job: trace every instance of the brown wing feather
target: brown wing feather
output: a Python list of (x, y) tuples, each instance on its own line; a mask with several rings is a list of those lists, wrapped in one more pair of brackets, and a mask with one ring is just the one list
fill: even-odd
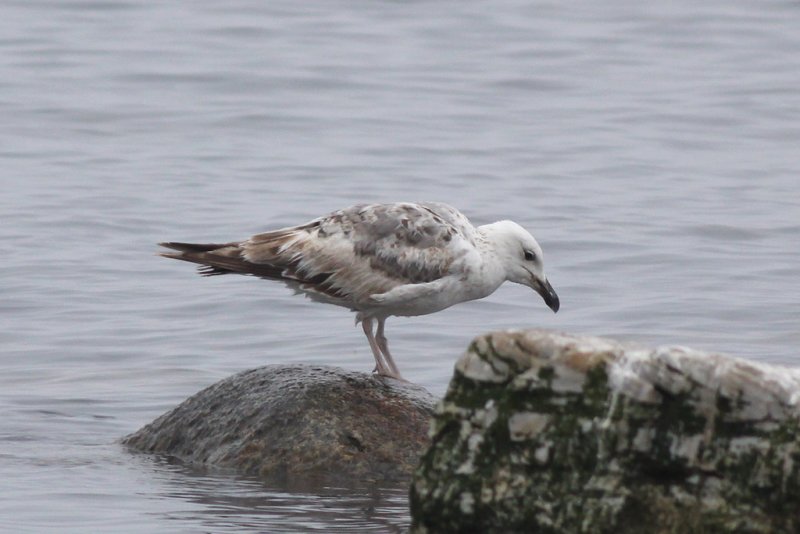
[(211, 275), (234, 273), (254, 275), (283, 282), (313, 299), (356, 308), (368, 303), (371, 295), (383, 293), (400, 285), (430, 282), (448, 275), (452, 264), (474, 240), (474, 228), (460, 212), (444, 204), (395, 203), (352, 206), (302, 225), (259, 234), (241, 242), (221, 244), (162, 243), (165, 247), (180, 251), (161, 255), (202, 265), (200, 274)]
[(168, 252), (159, 254), (164, 257), (195, 263), (201, 265), (199, 273), (205, 276), (219, 275), (233, 273), (253, 275), (271, 279), (282, 279), (282, 269), (277, 266), (266, 264), (257, 264), (247, 261), (243, 256), (239, 243), (217, 244), (198, 244), (169, 242), (159, 244), (165, 247), (180, 251), (175, 253)]
[(356, 255), (367, 260), (371, 268), (382, 272), (387, 276), (403, 283), (426, 283), (439, 279), (448, 274), (451, 264), (457, 257), (456, 248), (451, 246), (454, 239), (472, 242), (472, 236), (468, 234), (472, 227), (463, 215), (455, 209), (443, 204), (394, 203), (388, 204), (358, 205), (335, 213), (321, 221), (320, 234), (342, 232), (353, 244), (353, 250)]
[(396, 203), (353, 206), (299, 226), (256, 235), (241, 244), (246, 259), (252, 262), (284, 265), (283, 277), (301, 282), (299, 289), (308, 293), (316, 291), (348, 302), (355, 306), (368, 305), (371, 295), (383, 293), (401, 285), (432, 282), (450, 274), (451, 265), (466, 252), (474, 238), (474, 229), (460, 212), (444, 204), (424, 204)]
[[(307, 238), (306, 227), (302, 226), (294, 228), (259, 234), (241, 243), (237, 242), (222, 244), (203, 244), (172, 242), (159, 243), (163, 247), (180, 251), (175, 253), (168, 252), (159, 254), (164, 257), (195, 263), (201, 266), (197, 271), (204, 276), (213, 276), (233, 273), (237, 274), (252, 275), (267, 279), (282, 281), (293, 288), (310, 294), (324, 301), (345, 305), (346, 295), (331, 284), (331, 272), (310, 272), (300, 268), (301, 257), (293, 252), (286, 253), (286, 245), (297, 241), (304, 233)], [(259, 253), (253, 258), (250, 254), (254, 249)]]

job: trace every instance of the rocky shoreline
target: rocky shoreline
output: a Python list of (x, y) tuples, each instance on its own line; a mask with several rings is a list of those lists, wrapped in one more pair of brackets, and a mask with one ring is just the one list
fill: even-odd
[(273, 365), (237, 374), (205, 389), (122, 441), (133, 450), (169, 455), (195, 467), (228, 469), (274, 482), (305, 481), (317, 484), (410, 483), (412, 533), (463, 532), (612, 533), (631, 534), (800, 533), (800, 369), (772, 366), (680, 347), (649, 348), (605, 339), (538, 330), (493, 332), (477, 338), (458, 361), (445, 398), (438, 403), (425, 389), (403, 382), (325, 366)]

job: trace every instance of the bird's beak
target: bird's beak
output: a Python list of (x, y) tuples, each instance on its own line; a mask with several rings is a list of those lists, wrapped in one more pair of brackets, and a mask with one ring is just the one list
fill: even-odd
[(554, 313), (559, 311), (560, 306), (560, 301), (557, 294), (547, 279), (541, 280), (538, 278), (533, 278), (532, 288), (542, 297), (545, 303)]

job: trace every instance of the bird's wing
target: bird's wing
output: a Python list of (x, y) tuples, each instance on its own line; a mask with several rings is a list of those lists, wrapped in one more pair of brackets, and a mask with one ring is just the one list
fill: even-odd
[(266, 265), (282, 268), (282, 279), (294, 282), (299, 289), (314, 297), (314, 293), (347, 302), (356, 309), (372, 295), (386, 292), (400, 285), (430, 282), (451, 274), (454, 262), (474, 247), (475, 231), (464, 215), (446, 204), (393, 203), (385, 204), (357, 205), (312, 221), (304, 225), (256, 235), (239, 244), (242, 259), (257, 266)]

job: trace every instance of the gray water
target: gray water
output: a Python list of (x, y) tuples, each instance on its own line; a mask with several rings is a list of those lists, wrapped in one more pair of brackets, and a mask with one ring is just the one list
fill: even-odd
[(797, 365), (800, 334), (800, 5), (790, 1), (720, 0), (653, 4), (616, 0), (589, 5), (558, 2), (209, 1), (181, 2), (6, 0), (0, 8), (0, 411), (0, 531), (19, 532), (212, 532), (393, 531), (408, 525), (404, 488), (276, 488), (223, 473), (197, 473), (161, 458), (129, 454), (116, 441), (202, 388), (235, 372), (269, 363), (302, 362), (370, 371), (373, 359), (350, 314), (293, 296), (281, 285), (244, 277), (198, 278), (190, 266), (155, 257), (158, 240), (219, 241), (296, 223), (360, 201), (437, 200), (454, 204), (478, 224), (509, 217), (531, 229), (544, 248), (549, 277), (561, 296), (562, 310), (554, 316), (527, 287), (504, 287), (493, 296), (426, 317), (391, 320), (387, 330), (404, 375), (441, 395), (457, 358), (474, 335), (491, 329), (535, 326), (658, 344), (681, 344), (762, 361)]

